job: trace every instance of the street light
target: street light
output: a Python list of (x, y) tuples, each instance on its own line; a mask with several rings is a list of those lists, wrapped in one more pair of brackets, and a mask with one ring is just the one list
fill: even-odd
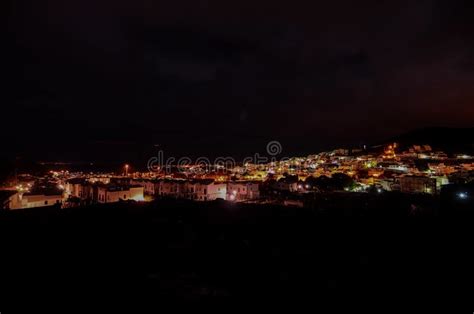
[(125, 175), (128, 176), (128, 172), (129, 166), (128, 164), (125, 164)]
[(460, 192), (459, 194), (458, 192), (458, 197), (461, 199), (467, 199), (468, 195), (466, 192)]

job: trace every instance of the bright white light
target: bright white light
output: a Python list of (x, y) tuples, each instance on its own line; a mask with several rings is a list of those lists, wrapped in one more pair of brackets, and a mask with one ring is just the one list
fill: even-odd
[(459, 192), (458, 195), (459, 198), (462, 199), (467, 199), (468, 195), (466, 192)]
[(308, 183), (305, 187), (307, 188), (305, 189), (309, 189), (310, 187), (310, 185)]
[(142, 195), (135, 195), (137, 196), (133, 196), (131, 199), (135, 201), (140, 201), (138, 202), (144, 201), (144, 196)]
[(378, 188), (377, 191), (378, 193), (382, 193), (382, 189)]

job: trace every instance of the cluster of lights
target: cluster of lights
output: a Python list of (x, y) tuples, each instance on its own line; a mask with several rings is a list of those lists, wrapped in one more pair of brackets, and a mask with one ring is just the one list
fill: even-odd
[[(347, 187), (343, 190), (356, 192), (369, 191), (375, 191), (375, 193), (384, 193), (391, 189), (389, 187), (385, 190), (378, 186), (377, 180), (386, 168), (403, 172), (413, 172), (418, 175), (434, 175), (441, 171), (431, 165), (428, 170), (422, 172), (397, 164), (404, 161), (377, 163), (382, 158), (394, 158), (397, 145), (396, 143), (385, 148), (384, 153), (376, 157), (369, 155), (362, 157), (355, 157), (352, 159), (349, 157), (340, 156), (336, 153), (325, 154), (311, 158), (293, 158), (287, 161), (273, 161), (267, 164), (261, 166), (248, 163), (244, 163), (244, 168), (240, 167), (235, 167), (231, 172), (241, 174), (240, 178), (247, 180), (263, 180), (269, 175), (273, 175), (274, 179), (278, 180), (284, 177), (288, 173), (292, 174), (296, 173), (300, 182), (312, 176), (323, 175), (330, 176), (331, 173), (342, 172), (352, 177), (357, 175), (357, 170), (361, 168), (368, 170), (368, 177), (364, 176), (356, 186)], [(59, 189), (65, 190), (65, 186), (59, 183), (64, 181), (58, 180), (65, 174), (69, 174), (69, 171), (55, 171), (51, 170), (49, 175), (57, 179), (48, 182), (54, 181)], [(205, 168), (205, 173), (197, 174), (193, 176), (210, 177), (219, 182), (224, 182), (228, 180), (228, 176), (219, 174), (208, 175), (209, 171)], [(144, 175), (138, 172), (133, 173), (132, 169), (129, 164), (122, 164), (125, 176), (133, 177), (140, 176), (144, 177)], [(411, 157), (417, 157), (421, 159), (427, 159), (434, 158), (438, 155), (434, 153), (425, 152), (417, 154), (412, 151)], [(191, 171), (203, 171), (202, 165), (182, 165), (181, 168)], [(465, 200), (471, 197), (466, 191), (462, 191), (455, 194), (455, 197), (460, 200)], [(298, 191), (302, 193), (312, 188), (311, 184), (297, 184)], [(15, 187), (21, 194), (30, 190), (31, 184), (24, 186), (20, 184)], [(240, 198), (237, 195), (237, 191), (233, 191), (229, 196), (232, 201)], [(91, 171), (89, 181), (93, 183), (101, 180), (93, 176)], [(474, 157), (467, 155), (457, 155), (456, 157), (460, 159), (469, 159)], [(325, 164), (333, 164), (338, 167), (319, 167)], [(432, 193), (431, 188), (425, 188), (425, 193)], [(224, 169), (224, 165), (215, 165), (217, 169)], [(141, 196), (137, 196), (135, 200), (139, 201), (143, 200)], [(337, 160), (329, 159), (328, 156), (336, 156)], [(304, 165), (304, 170), (299, 169), (298, 165)], [(163, 176), (167, 178), (172, 178), (172, 175)], [(358, 176), (353, 179), (359, 181)], [(186, 173), (187, 178), (189, 178), (187, 171)], [(373, 186), (370, 190), (368, 186)], [(150, 176), (154, 173), (150, 172)], [(354, 160), (358, 161), (356, 164)]]
[(17, 185), (16, 188), (18, 191), (23, 191), (24, 189), (22, 185)]
[(15, 187), (18, 192), (29, 192), (32, 185), (30, 184), (32, 183), (29, 183), (25, 186), (22, 185), (24, 184), (20, 184)]

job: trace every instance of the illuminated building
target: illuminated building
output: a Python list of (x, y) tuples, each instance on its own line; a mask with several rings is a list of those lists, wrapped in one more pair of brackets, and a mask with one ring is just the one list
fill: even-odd
[(149, 195), (153, 195), (155, 194), (155, 190), (156, 182), (154, 179), (134, 179), (130, 181), (130, 184), (135, 185), (142, 186), (144, 189), (144, 194)]
[(162, 180), (156, 180), (154, 190), (155, 191), (154, 195), (158, 196), (178, 198), (187, 198), (188, 194), (193, 192), (194, 187), (188, 184), (183, 180), (177, 180), (164, 179)]
[(66, 181), (65, 189), (65, 193), (64, 191), (66, 197), (75, 197), (83, 199), (90, 197), (92, 198), (92, 193), (90, 193), (90, 190), (88, 185), (85, 179), (80, 178), (77, 178)]
[(394, 143), (385, 148), (384, 152), (383, 159), (392, 159), (396, 158), (395, 150), (398, 144)]
[(227, 200), (232, 201), (239, 201), (254, 200), (260, 197), (259, 187), (258, 183), (250, 182), (227, 182)]
[(195, 191), (194, 200), (201, 201), (209, 201), (219, 199), (226, 200), (227, 183), (218, 183), (211, 180), (203, 180), (196, 182), (195, 187)]
[(106, 185), (104, 186), (99, 186), (97, 189), (97, 201), (100, 203), (110, 203), (117, 202), (121, 200), (127, 200), (142, 201), (144, 200), (143, 191), (143, 187), (137, 186), (112, 186)]
[(409, 193), (418, 193), (437, 194), (437, 182), (435, 178), (432, 178), (420, 176), (405, 176), (400, 178), (400, 187), (402, 192)]
[[(47, 206), (60, 205), (62, 204), (63, 196), (62, 194), (24, 194), (19, 197), (19, 208), (26, 208), (43, 207)], [(11, 207), (11, 209), (17, 209), (12, 207)]]

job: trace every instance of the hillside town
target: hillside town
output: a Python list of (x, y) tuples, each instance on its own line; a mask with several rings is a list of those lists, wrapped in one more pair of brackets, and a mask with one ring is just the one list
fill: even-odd
[[(228, 167), (222, 164), (208, 165), (165, 166), (154, 171), (133, 171), (133, 167), (127, 164), (117, 172), (74, 172), (66, 170), (50, 170), (43, 175), (19, 174), (3, 184), (0, 194), (3, 209), (16, 209), (52, 206), (65, 208), (104, 203), (127, 202), (144, 202), (162, 198), (185, 199), (200, 202), (223, 200), (231, 202), (268, 203), (290, 206), (303, 207), (308, 195), (316, 197), (326, 192), (355, 193), (383, 193), (388, 192), (415, 193), (435, 196), (440, 194), (444, 187), (469, 183), (474, 180), (474, 157), (466, 154), (455, 154), (449, 155), (441, 151), (435, 151), (428, 145), (415, 145), (403, 150), (399, 149), (397, 142), (368, 151), (363, 149), (340, 149), (302, 157), (287, 158), (283, 160), (275, 160), (265, 164), (245, 163)], [(457, 192), (459, 198), (468, 198), (472, 192), (468, 189)]]

